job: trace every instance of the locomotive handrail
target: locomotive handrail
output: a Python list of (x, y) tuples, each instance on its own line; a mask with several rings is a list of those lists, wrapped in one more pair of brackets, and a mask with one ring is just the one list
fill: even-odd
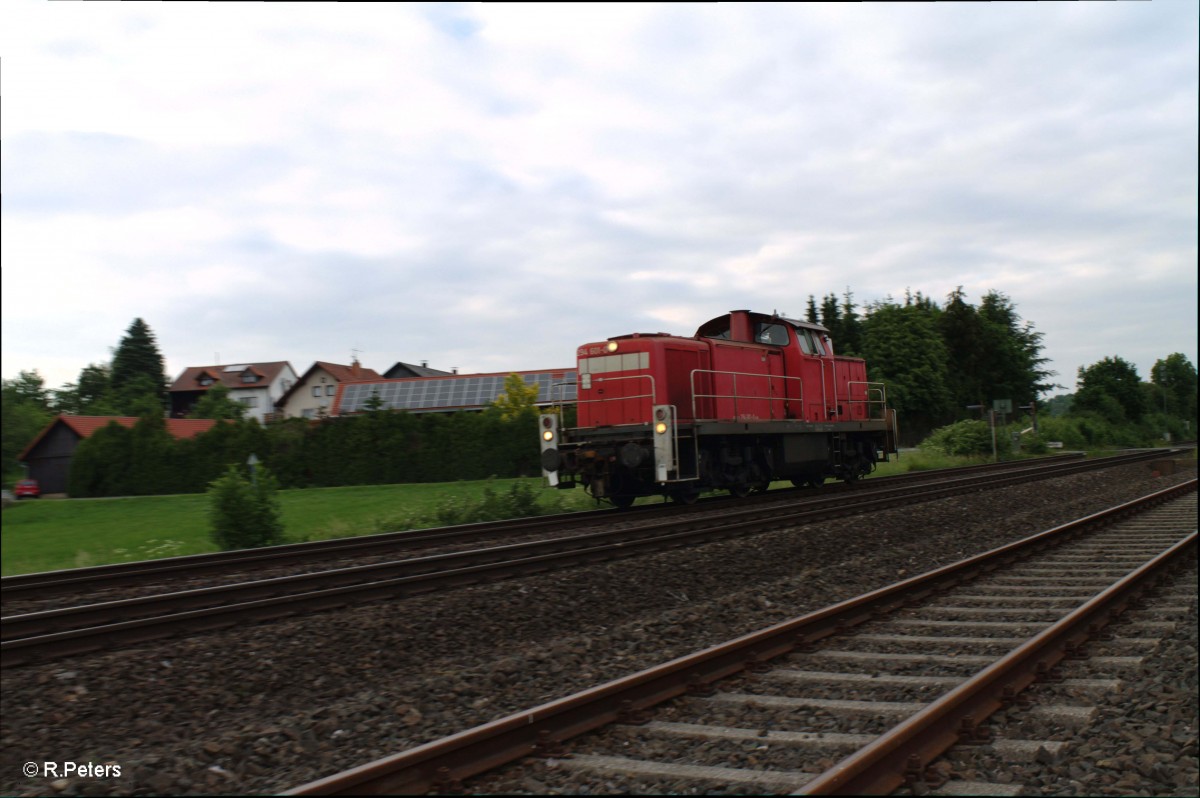
[[(565, 396), (566, 392), (565, 388), (568, 386), (578, 386), (578, 381), (561, 381), (563, 382), (551, 383), (550, 390), (549, 404), (552, 408), (556, 406), (561, 410), (567, 403)], [(561, 392), (562, 396), (557, 399), (555, 397), (555, 389), (562, 388)], [(578, 392), (577, 397), (576, 401), (578, 401)]]
[[(846, 404), (852, 405), (863, 404), (867, 407), (867, 418), (884, 418), (886, 409), (886, 384), (881, 382), (855, 381), (849, 381), (847, 385), (851, 395)], [(863, 386), (866, 399), (853, 399), (853, 389), (855, 385)], [(877, 417), (872, 410), (876, 408), (880, 411)], [(874, 393), (878, 398), (872, 399)]]
[[(799, 402), (803, 415), (803, 378), (782, 375), (760, 374), (745, 372), (721, 371), (706, 369), (693, 369), (691, 373), (692, 405), (692, 418), (697, 421), (714, 421), (720, 419), (712, 418), (701, 418), (698, 411), (697, 399), (732, 399), (734, 404), (734, 421), (739, 418), (737, 405), (739, 398), (745, 401), (767, 401), (772, 420), (775, 416), (774, 402), (781, 402), (785, 405), (792, 401)], [(697, 389), (696, 378), (698, 374), (707, 374), (715, 376), (727, 375), (733, 377), (733, 394), (700, 394)], [(737, 385), (737, 376), (741, 376), (767, 380), (767, 387), (771, 395), (757, 396), (751, 395), (739, 396)], [(799, 384), (799, 391), (796, 397), (787, 396), (786, 389), (783, 396), (774, 395), (774, 380), (793, 380)], [(782, 412), (778, 418), (786, 418), (786, 412)]]

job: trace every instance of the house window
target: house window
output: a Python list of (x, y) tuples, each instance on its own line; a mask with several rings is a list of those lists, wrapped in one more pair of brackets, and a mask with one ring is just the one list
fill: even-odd
[(241, 383), (255, 383), (259, 381), (259, 377), (255, 374), (251, 372), (247, 371), (241, 375)]
[(214, 380), (211, 376), (207, 376), (207, 375), (200, 378), (198, 382), (202, 386), (206, 387), (213, 384)]
[(336, 391), (336, 385), (326, 385), (325, 388), (325, 394), (328, 396), (333, 396)]
[(257, 401), (258, 397), (254, 396), (249, 396), (245, 397), (240, 397), (239, 401), (247, 407), (249, 408), (253, 408), (257, 407)]
[(321, 386), (314, 386), (312, 389), (312, 397), (322, 397), (322, 391)]

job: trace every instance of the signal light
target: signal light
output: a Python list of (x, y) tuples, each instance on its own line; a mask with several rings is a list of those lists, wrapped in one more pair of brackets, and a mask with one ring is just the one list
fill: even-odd
[(619, 344), (615, 341), (609, 341), (607, 344), (607, 351), (613, 352), (617, 351)]
[(551, 429), (546, 429), (542, 434), (543, 440), (549, 442), (553, 441), (554, 437), (554, 433)]
[(656, 424), (655, 429), (656, 433), (660, 434), (664, 434), (667, 430), (667, 424), (661, 421)]

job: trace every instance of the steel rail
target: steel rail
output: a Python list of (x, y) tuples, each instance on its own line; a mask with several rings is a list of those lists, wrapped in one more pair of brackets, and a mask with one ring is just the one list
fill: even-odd
[[(753, 507), (706, 519), (677, 519), (657, 524), (394, 561), (14, 615), (0, 619), (0, 661), (11, 666), (44, 657), (77, 654), (113, 646), (232, 625), (231, 619), (241, 615), (259, 620), (295, 615), (301, 609), (321, 609), (383, 598), (402, 597), (588, 563), (635, 556), (642, 553), (878, 510), (924, 501), (970, 489), (1026, 481), (1043, 472), (962, 477), (929, 485), (893, 488), (856, 496), (850, 504), (840, 495), (810, 500), (791, 512)], [(1054, 473), (1078, 468), (1085, 464), (1058, 465)]]
[[(427, 545), (504, 533), (517, 534), (567, 524), (576, 525), (611, 520), (618, 510), (606, 509), (440, 528), (381, 533), (345, 539), (314, 541), (235, 551), (210, 553), (54, 571), (23, 574), (0, 578), (0, 596), (7, 600), (16, 600), (28, 594), (85, 587), (114, 586), (141, 583), (156, 577), (191, 576), (211, 572), (226, 572), (233, 567), (299, 563), (339, 556), (354, 556), (401, 550), (411, 545)], [(856, 486), (857, 491), (878, 484), (884, 488), (895, 484), (925, 481), (961, 473), (984, 473), (995, 470), (1049, 468), (1081, 458), (1081, 454), (1066, 454), (1016, 463), (989, 464), (881, 477)], [(634, 508), (632, 517), (627, 509), (621, 518), (704, 511), (711, 501), (688, 507), (650, 505)], [(786, 490), (753, 497), (749, 501), (775, 500), (793, 491)], [(834, 493), (845, 486), (830, 484), (820, 493)], [(802, 500), (820, 497), (805, 490)], [(1112, 464), (1109, 457), (1088, 462)], [(1129, 455), (1115, 456), (1121, 461), (1128, 460)]]
[[(0, 619), (0, 662), (9, 666), (39, 660), (235, 625), (238, 619), (265, 620), (368, 601), (410, 596), (682, 546), (910, 504), (970, 490), (1002, 484), (1012, 484), (1036, 478), (1027, 471), (1017, 475), (970, 477), (873, 493), (848, 504), (840, 495), (814, 500), (789, 513), (753, 508), (707, 519), (712, 525), (698, 526), (697, 519), (668, 521), (660, 524), (360, 566), (10, 616)], [(1080, 468), (1080, 463), (1056, 468), (1055, 473)]]
[(912, 787), (916, 776), (933, 760), (961, 740), (973, 740), (981, 723), (995, 711), (1010, 706), (1019, 694), (1068, 656), (1076, 656), (1085, 642), (1096, 637), (1144, 593), (1155, 586), (1173, 570), (1196, 557), (1196, 531), (1140, 567), (988, 667), (875, 740), (804, 785), (797, 795), (886, 795), (907, 782)]
[[(707, 685), (821, 639), (1005, 565), (1095, 527), (1106, 526), (1196, 490), (1197, 480), (1191, 480), (915, 577), (613, 681), (288, 790), (286, 795), (363, 794), (420, 794), (432, 789), (457, 790), (463, 780), (530, 755), (553, 755), (564, 740), (620, 720), (634, 720), (641, 711), (687, 693), (706, 693)], [(1035, 662), (1053, 657), (1038, 636), (1033, 640), (1041, 641), (1018, 658)], [(1072, 613), (1067, 639), (1095, 622)], [(1122, 599), (1106, 590), (1113, 613), (1120, 611)], [(1175, 553), (1196, 547), (1194, 531), (1183, 548), (1174, 547)], [(1018, 677), (1006, 675), (994, 677), (1008, 687)], [(1137, 570), (1147, 574), (1158, 565)]]

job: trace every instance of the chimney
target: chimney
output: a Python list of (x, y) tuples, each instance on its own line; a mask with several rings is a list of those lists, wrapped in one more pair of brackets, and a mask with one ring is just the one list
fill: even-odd
[(420, 364), (422, 368), (426, 368), (428, 365), (428, 361), (426, 360), (422, 360)]
[(360, 375), (361, 371), (361, 367), (359, 362), (356, 357), (352, 361), (350, 369), (352, 376), (357, 379)]

